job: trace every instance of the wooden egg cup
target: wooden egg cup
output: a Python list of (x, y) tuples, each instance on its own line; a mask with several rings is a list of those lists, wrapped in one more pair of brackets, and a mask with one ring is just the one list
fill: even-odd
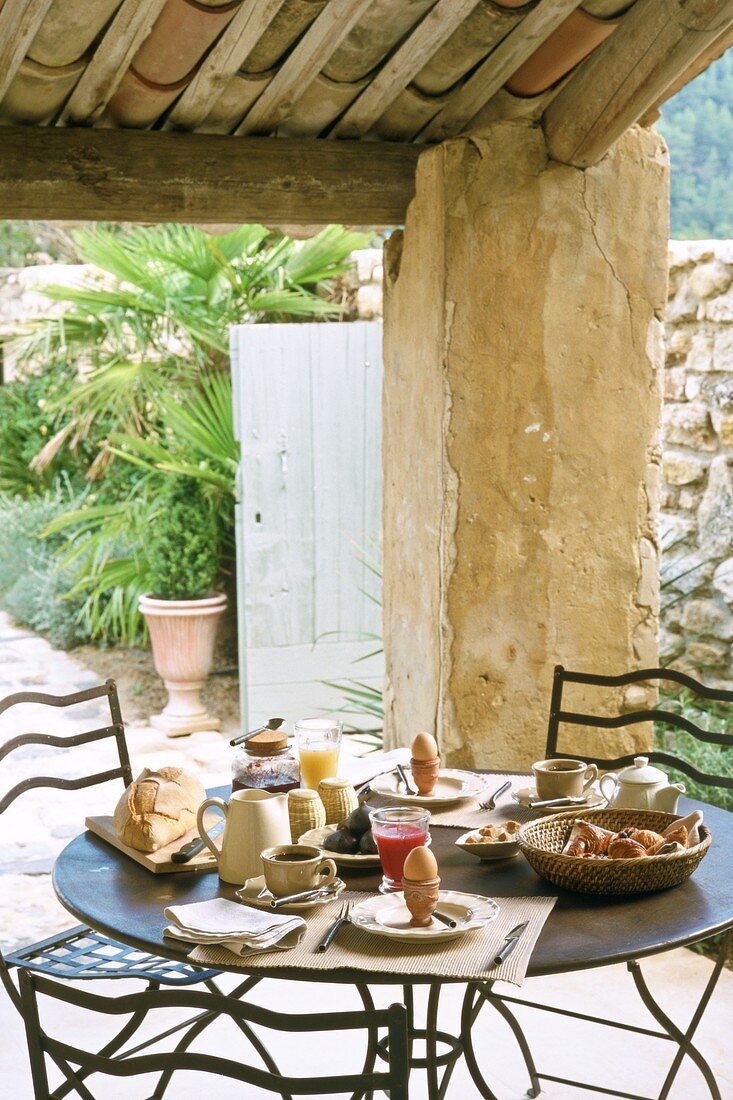
[(440, 767), (440, 757), (438, 756), (430, 760), (420, 761), (411, 758), (410, 765), (413, 779), (418, 791), (421, 796), (430, 796), (435, 788), (438, 779)]
[(439, 899), (440, 877), (421, 881), (413, 881), (403, 877), (402, 882), (405, 903), (411, 915), (410, 925), (417, 927), (426, 927), (430, 925), (432, 920), (432, 914), (437, 907)]

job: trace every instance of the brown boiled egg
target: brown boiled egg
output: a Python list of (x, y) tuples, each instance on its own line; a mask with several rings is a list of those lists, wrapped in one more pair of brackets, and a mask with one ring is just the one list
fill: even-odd
[(413, 738), (411, 749), (412, 759), (416, 761), (421, 761), (434, 760), (438, 755), (438, 746), (434, 737), (430, 734), (426, 732), (420, 732)]
[(403, 877), (413, 882), (422, 882), (434, 879), (438, 876), (438, 865), (434, 856), (426, 846), (420, 846), (411, 850), (405, 858), (403, 873)]

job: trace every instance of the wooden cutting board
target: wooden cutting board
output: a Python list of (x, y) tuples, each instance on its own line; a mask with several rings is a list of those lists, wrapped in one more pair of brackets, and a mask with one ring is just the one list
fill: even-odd
[[(192, 872), (200, 872), (215, 871), (218, 866), (208, 847), (185, 863), (174, 863), (171, 859), (172, 854), (189, 841), (198, 837), (198, 831), (195, 827), (172, 843), (153, 852), (143, 852), (132, 848), (120, 840), (115, 831), (112, 816), (91, 816), (86, 818), (85, 823), (87, 829), (153, 873)], [(205, 825), (210, 829), (221, 820), (221, 815), (215, 812), (204, 817)], [(223, 833), (214, 839), (215, 845), (220, 848)]]

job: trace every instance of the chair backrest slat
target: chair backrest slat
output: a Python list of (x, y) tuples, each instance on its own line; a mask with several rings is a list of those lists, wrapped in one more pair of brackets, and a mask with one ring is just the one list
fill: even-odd
[(125, 779), (126, 772), (124, 768), (119, 767), (72, 780), (55, 777), (39, 776), (26, 779), (17, 784), (0, 799), (0, 813), (1, 815), (18, 796), (30, 790), (38, 788), (54, 788), (64, 790), (77, 790), (103, 783), (118, 778)]
[(112, 725), (79, 734), (66, 736), (40, 733), (21, 734), (7, 741), (4, 745), (0, 746), (0, 761), (17, 749), (29, 745), (43, 745), (52, 747), (69, 748), (115, 736), (117, 732), (116, 727)]
[[(102, 996), (52, 980), (30, 971), (22, 971), (20, 975), (22, 1006), (27, 1023), (36, 1098), (43, 1100), (50, 1096), (44, 1058), (48, 1054), (71, 1081), (76, 1065), (84, 1078), (94, 1072), (121, 1078), (174, 1070), (197, 1071), (226, 1077), (281, 1095), (293, 1094), (314, 1096), (383, 1091), (388, 1092), (392, 1100), (407, 1100), (408, 1057), (406, 1008), (401, 1005), (341, 1013), (284, 1014), (222, 995), (195, 990), (149, 990), (119, 997)], [(91, 1012), (114, 1016), (172, 1008), (192, 1008), (228, 1017), (237, 1022), (286, 1033), (303, 1033), (352, 1030), (374, 1031), (387, 1028), (389, 1038), (389, 1064), (386, 1070), (366, 1070), (359, 1073), (293, 1077), (246, 1064), (242, 1060), (181, 1050), (171, 1053), (137, 1054), (119, 1060), (104, 1052), (93, 1052), (49, 1036), (42, 1028), (38, 1007), (38, 994)]]
[[(571, 683), (604, 687), (615, 687), (651, 681), (671, 682), (686, 688), (701, 698), (719, 702), (733, 702), (733, 691), (710, 688), (686, 674), (673, 669), (651, 668), (610, 676), (571, 671), (558, 664), (554, 672), (546, 748), (546, 758), (560, 757), (574, 750), (558, 751), (559, 727), (564, 724), (603, 729), (615, 729), (645, 722), (659, 722), (689, 734), (699, 742), (722, 747), (733, 747), (733, 733), (706, 730), (684, 715), (656, 707), (608, 716), (563, 710), (562, 699), (565, 683)], [(701, 771), (686, 760), (662, 749), (652, 749), (644, 753), (653, 762), (667, 765), (683, 773), (702, 785), (733, 789), (733, 777)], [(601, 768), (610, 769), (633, 763), (635, 754), (606, 758), (583, 752), (583, 758)]]

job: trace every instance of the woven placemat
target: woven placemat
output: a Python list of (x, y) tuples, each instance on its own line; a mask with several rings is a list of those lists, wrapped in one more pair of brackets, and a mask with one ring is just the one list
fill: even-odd
[(484, 801), (507, 780), (511, 781), (514, 792), (531, 784), (531, 776), (517, 774), (479, 775), (486, 784), (486, 789), (479, 795), (442, 810), (431, 811), (430, 824), (435, 825), (463, 828), (467, 830), (491, 823), (499, 824), (510, 818), (522, 823), (538, 818), (538, 812), (521, 807), (514, 801), (511, 791), (505, 792), (497, 801), (496, 809), (492, 811), (480, 810), (480, 803)]
[[(398, 942), (374, 935), (354, 925), (345, 925), (327, 951), (319, 953), (315, 948), (328, 927), (338, 917), (339, 905), (325, 906), (308, 914), (306, 934), (300, 944), (288, 951), (270, 951), (239, 956), (219, 946), (197, 946), (189, 956), (190, 961), (206, 967), (240, 967), (248, 971), (291, 967), (319, 971), (349, 968), (374, 974), (394, 974), (469, 980), (495, 979), (521, 985), (527, 970), (534, 946), (556, 901), (555, 897), (495, 898), (500, 908), (498, 917), (485, 928), (474, 930), (452, 941), (422, 945)], [(524, 921), (530, 922), (516, 948), (498, 967), (493, 964), (493, 958), (510, 930)], [(374, 895), (349, 890), (340, 895), (339, 902), (350, 900), (355, 902)]]

